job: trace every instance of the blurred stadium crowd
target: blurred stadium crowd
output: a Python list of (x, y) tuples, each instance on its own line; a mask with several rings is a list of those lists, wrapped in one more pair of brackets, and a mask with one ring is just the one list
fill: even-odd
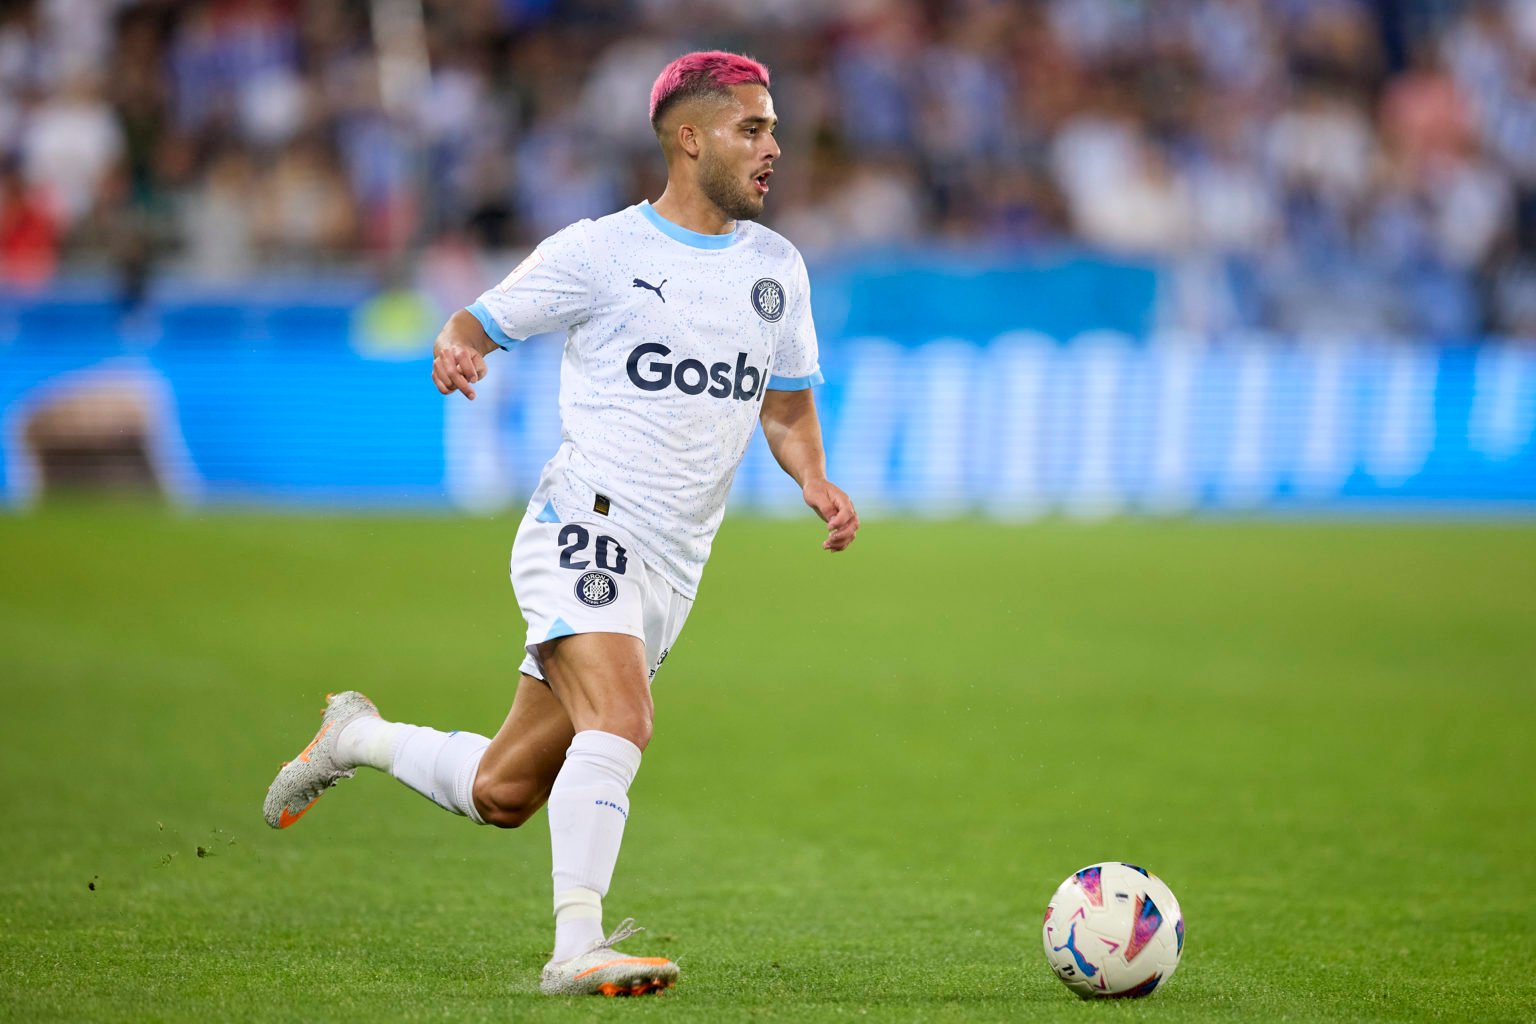
[(380, 276), (527, 246), (569, 222), (658, 195), (665, 177), (645, 115), (649, 84), (666, 61), (694, 46), (720, 46), (754, 54), (772, 66), (785, 155), (768, 220), (813, 256), (918, 244), (985, 252), (1094, 250), (1119, 258), (1155, 258), (1173, 280), (1165, 321), (1198, 328), (1252, 325), (1299, 331), (1390, 331), (1450, 339), (1490, 333), (1536, 336), (1536, 0), (958, 0), (627, 0), (34, 0), (0, 5), (0, 274), (12, 288), (41, 287), (68, 270), (109, 264), (136, 287), (160, 272), (233, 282), (268, 269), (366, 265)]

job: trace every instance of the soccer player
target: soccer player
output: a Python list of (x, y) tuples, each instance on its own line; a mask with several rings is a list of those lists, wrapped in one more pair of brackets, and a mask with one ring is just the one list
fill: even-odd
[(636, 931), (629, 919), (605, 937), (601, 916), (630, 808), (627, 795), (653, 731), (650, 684), (688, 616), (736, 468), (759, 421), (770, 449), (827, 527), (823, 549), (843, 551), (860, 526), (852, 501), (828, 479), (811, 387), (821, 381), (805, 264), (790, 242), (758, 224), (779, 150), (767, 68), (747, 57), (712, 50), (685, 55), (664, 68), (651, 90), (651, 118), (669, 169), (663, 196), (594, 221), (582, 220), (548, 238), (501, 282), (448, 321), (436, 340), (432, 376), (440, 393), (473, 399), (490, 353), (529, 335), (566, 330), (559, 396), (563, 442), (542, 473), (514, 541), (510, 577), (528, 629), (521, 675), (509, 715), (494, 738), (385, 721), (367, 698), (353, 691), (331, 696), (317, 737), (275, 778), (264, 804), (268, 824), (283, 829), (299, 819), (326, 789), (364, 764), (390, 774), (445, 809), (479, 822), (515, 829), (548, 803), (556, 938), (539, 986), (544, 993), (642, 994), (672, 985), (679, 969), (665, 958), (629, 956), (612, 948)]

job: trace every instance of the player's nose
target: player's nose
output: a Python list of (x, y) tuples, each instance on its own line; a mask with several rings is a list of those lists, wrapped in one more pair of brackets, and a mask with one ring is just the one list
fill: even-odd
[(764, 133), (764, 137), (766, 141), (762, 155), (763, 159), (770, 160), (776, 160), (781, 154), (781, 149), (775, 137), (770, 133)]

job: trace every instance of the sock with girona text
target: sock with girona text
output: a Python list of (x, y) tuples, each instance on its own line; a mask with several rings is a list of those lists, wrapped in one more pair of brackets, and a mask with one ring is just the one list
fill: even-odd
[(638, 770), (642, 755), (638, 746), (618, 735), (595, 730), (586, 730), (575, 734), (548, 800), (556, 929), (554, 961), (564, 960), (581, 953), (594, 942), (603, 938), (601, 900), (607, 893), (615, 867), (629, 810), (627, 791)]
[(481, 759), (490, 742), (486, 737), (467, 732), (446, 733), (426, 727), (391, 722), (365, 715), (350, 722), (336, 740), (336, 759), (347, 768), (366, 765), (387, 773), (448, 811), (468, 817), (479, 825), (485, 823), (473, 805), (472, 787)]

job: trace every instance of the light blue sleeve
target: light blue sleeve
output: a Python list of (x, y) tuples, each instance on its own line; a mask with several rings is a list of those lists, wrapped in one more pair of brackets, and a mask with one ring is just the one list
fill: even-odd
[(824, 377), (819, 369), (806, 376), (791, 377), (775, 374), (771, 374), (767, 387), (771, 390), (789, 391), (804, 390), (824, 383)]
[(482, 301), (476, 301), (465, 309), (476, 318), (492, 341), (504, 350), (511, 346), (516, 340), (507, 335)]

